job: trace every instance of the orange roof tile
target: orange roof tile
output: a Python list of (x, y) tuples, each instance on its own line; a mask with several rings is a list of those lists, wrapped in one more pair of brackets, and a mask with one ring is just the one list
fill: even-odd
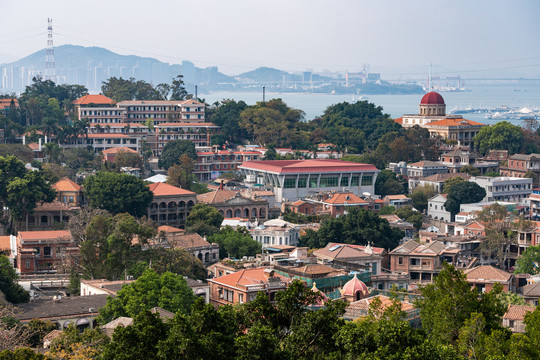
[(394, 119), (394, 123), (395, 122), (402, 125), (403, 123), (403, 117), (399, 117), (399, 118)]
[(136, 155), (137, 151), (130, 148), (124, 147), (115, 147), (113, 148), (106, 149), (101, 152), (104, 154), (116, 154), (120, 152), (135, 153)]
[(459, 119), (449, 118), (451, 119), (448, 118), (444, 119), (432, 122), (426, 125), (427, 126), (431, 127), (432, 126), (447, 126), (451, 127), (456, 126), (485, 126), (485, 124), (470, 120), (458, 118)]
[(204, 247), (210, 246), (211, 244), (198, 234), (194, 233), (189, 234), (185, 234), (176, 236), (168, 241), (176, 248), (180, 248), (188, 250), (193, 248)]
[(178, 228), (170, 226), (163, 225), (158, 227), (158, 232), (160, 232), (162, 231), (166, 233), (185, 233), (185, 230), (183, 229)]
[(534, 306), (524, 305), (514, 305), (510, 304), (508, 307), (507, 312), (504, 314), (503, 319), (514, 320), (524, 320), (526, 314), (534, 311), (535, 307)]
[(81, 190), (81, 186), (77, 184), (73, 181), (67, 177), (66, 176), (51, 186), (58, 192), (67, 191), (79, 191)]
[(162, 196), (183, 195), (195, 195), (195, 193), (194, 192), (177, 187), (165, 183), (159, 182), (155, 182), (157, 183), (150, 184), (149, 187), (152, 192), (155, 196)]
[(11, 247), (10, 236), (0, 236), (0, 251), (9, 250)]
[(356, 195), (352, 193), (334, 193), (333, 196), (325, 201), (323, 202), (330, 204), (338, 205), (339, 204), (367, 204), (367, 202)]
[(218, 190), (211, 192), (197, 195), (198, 202), (209, 204), (216, 204), (223, 203), (227, 200), (231, 199), (236, 196), (240, 192), (232, 190)]
[(114, 102), (113, 100), (105, 96), (100, 94), (98, 95), (92, 95), (88, 94), (72, 102), (73, 104), (78, 105), (99, 104), (113, 104)]
[(52, 231), (18, 231), (18, 235), (23, 241), (44, 240), (69, 239), (73, 238), (69, 230), (54, 230)]
[[(252, 285), (257, 285), (264, 284), (268, 282), (268, 278), (264, 268), (256, 268), (252, 269), (243, 269), (237, 272), (233, 273), (209, 280), (209, 281), (218, 283), (232, 287)], [(275, 272), (274, 277), (279, 277), (282, 281), (289, 282), (290, 280), (286, 277), (276, 273)]]
[(464, 271), (468, 281), (498, 282), (508, 282), (512, 276), (512, 274), (500, 269), (487, 265), (483, 265)]

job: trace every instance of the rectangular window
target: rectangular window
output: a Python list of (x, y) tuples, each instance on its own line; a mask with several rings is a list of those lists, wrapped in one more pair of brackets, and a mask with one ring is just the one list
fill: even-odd
[(309, 187), (311, 188), (315, 188), (317, 187), (318, 177), (310, 177), (309, 182)]
[(244, 294), (240, 294), (238, 295), (239, 299), (239, 303), (241, 304), (244, 303)]
[(403, 265), (403, 257), (398, 257), (398, 263), (399, 265)]
[(295, 188), (296, 186), (296, 177), (286, 177), (284, 181), (284, 188), (286, 189)]
[(352, 176), (351, 181), (351, 185), (349, 186), (358, 186), (359, 184), (359, 176)]
[(44, 247), (44, 257), (51, 257), (51, 247)]
[(298, 180), (298, 188), (306, 188), (307, 186), (307, 178), (305, 177), (300, 177)]
[(340, 187), (341, 185), (341, 187), (345, 187), (349, 186), (349, 178), (347, 176), (343, 176), (341, 179)]
[(26, 260), (25, 263), (25, 267), (26, 269), (30, 269), (30, 260)]
[(322, 177), (320, 180), (319, 187), (337, 187), (338, 185), (338, 177)]
[(361, 185), (364, 186), (371, 186), (373, 183), (373, 176), (371, 175), (365, 175), (362, 177), (362, 181)]

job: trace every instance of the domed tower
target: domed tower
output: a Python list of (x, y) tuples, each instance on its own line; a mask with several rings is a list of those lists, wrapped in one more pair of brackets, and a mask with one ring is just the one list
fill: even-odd
[(425, 94), (421, 100), (420, 107), (420, 115), (427, 116), (446, 116), (446, 106), (443, 97), (439, 93), (435, 92), (430, 92)]
[(353, 278), (346, 283), (340, 291), (343, 299), (344, 299), (348, 302), (352, 302), (357, 301), (369, 296), (369, 291), (366, 285), (362, 281), (357, 278), (356, 273)]

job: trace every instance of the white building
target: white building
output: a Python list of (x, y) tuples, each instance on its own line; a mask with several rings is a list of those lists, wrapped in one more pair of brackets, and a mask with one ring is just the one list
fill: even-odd
[(274, 220), (269, 220), (249, 231), (253, 239), (261, 243), (263, 248), (275, 245), (284, 245), (297, 246), (300, 232), (299, 226), (280, 219), (272, 219)]
[(482, 201), (498, 201), (513, 202), (523, 204), (525, 204), (532, 192), (532, 185), (533, 179), (529, 178), (507, 177), (493, 177), (479, 176), (477, 177), (472, 177), (470, 181), (476, 183), (486, 190), (486, 196)]
[(428, 206), (427, 213), (429, 217), (436, 220), (440, 220), (450, 222), (451, 220), (451, 213), (447, 211), (444, 207), (444, 203), (446, 202), (447, 198), (447, 194), (438, 194), (428, 200)]
[(294, 201), (322, 192), (351, 192), (359, 197), (365, 193), (374, 194), (376, 177), (379, 171), (374, 165), (337, 160), (321, 159), (312, 159), (308, 160), (281, 160), (259, 161), (246, 161), (238, 169), (245, 175), (247, 184), (260, 184), (271, 188), (275, 195), (276, 202), (280, 203), (285, 200)]

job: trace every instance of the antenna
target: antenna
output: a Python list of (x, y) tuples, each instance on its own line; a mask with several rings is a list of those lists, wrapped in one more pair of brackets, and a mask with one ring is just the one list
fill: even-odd
[(55, 65), (54, 54), (53, 39), (53, 35), (52, 18), (48, 18), (48, 34), (46, 54), (46, 61), (45, 80), (50, 80), (54, 82), (56, 81)]

